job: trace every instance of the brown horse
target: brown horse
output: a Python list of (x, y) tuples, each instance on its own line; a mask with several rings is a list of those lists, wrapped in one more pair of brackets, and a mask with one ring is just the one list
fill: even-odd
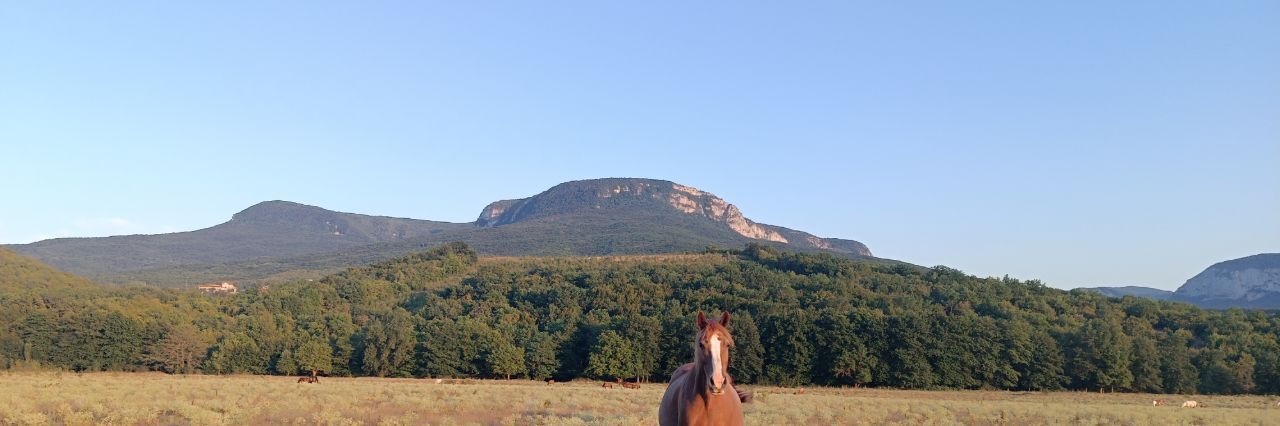
[(742, 425), (744, 421), (741, 404), (744, 397), (735, 390), (728, 372), (729, 359), (729, 348), (733, 346), (733, 339), (726, 327), (729, 323), (729, 314), (725, 311), (719, 321), (708, 321), (700, 311), (697, 316), (698, 335), (694, 347), (694, 362), (679, 367), (673, 374), (659, 408), (659, 421), (662, 426), (681, 425)]

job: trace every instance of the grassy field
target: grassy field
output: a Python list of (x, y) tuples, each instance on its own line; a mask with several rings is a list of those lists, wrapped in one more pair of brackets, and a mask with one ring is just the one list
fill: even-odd
[[(657, 409), (665, 384), (645, 384), (640, 390), (602, 389), (597, 381), (549, 385), (528, 381), (468, 381), (457, 385), (425, 379), (323, 378), (321, 384), (297, 384), (295, 378), (267, 376), (178, 376), (144, 373), (0, 373), (0, 424), (320, 424), (355, 425), (448, 424), (561, 425), (602, 424), (655, 425)], [(793, 424), (1046, 424), (1165, 425), (1280, 424), (1280, 410), (1271, 396), (1170, 396), (1139, 394), (1035, 393), (980, 391), (920, 391), (810, 388), (799, 394), (796, 389), (744, 386), (756, 393), (755, 403), (745, 406), (746, 423), (760, 425)], [(1184, 409), (1177, 406), (1189, 398), (1209, 405), (1205, 409)], [(1170, 406), (1153, 408), (1151, 401), (1156, 398), (1168, 399)]]

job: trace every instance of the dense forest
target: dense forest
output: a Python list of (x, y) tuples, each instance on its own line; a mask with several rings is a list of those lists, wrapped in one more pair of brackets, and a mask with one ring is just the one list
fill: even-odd
[(9, 251), (0, 261), (0, 367), (207, 373), (295, 374), (314, 369), (330, 375), (437, 377), (619, 378), (664, 381), (676, 367), (690, 360), (695, 312), (729, 310), (736, 345), (731, 352), (731, 370), (738, 383), (921, 388), (1053, 390), (1065, 389), (1181, 393), (1280, 393), (1280, 318), (1260, 311), (1208, 311), (1184, 304), (1056, 290), (1036, 281), (974, 277), (946, 267), (922, 268), (845, 259), (823, 254), (792, 253), (752, 243), (741, 250), (709, 250), (699, 254), (623, 257), (480, 258), (465, 244), (453, 243), (395, 260), (349, 270), (314, 281), (279, 283), (226, 296), (138, 286), (102, 287), (65, 274), (26, 265)]

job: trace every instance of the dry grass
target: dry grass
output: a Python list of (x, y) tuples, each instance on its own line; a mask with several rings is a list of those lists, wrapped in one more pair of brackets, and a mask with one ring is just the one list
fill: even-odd
[[(597, 381), (550, 385), (527, 381), (477, 381), (472, 384), (441, 384), (421, 379), (325, 378), (317, 385), (296, 383), (296, 378), (261, 376), (175, 376), (156, 374), (0, 373), (0, 424), (333, 424), (337, 425), (482, 424), (519, 425), (654, 424), (664, 384), (645, 384), (641, 390), (602, 389)], [(1273, 398), (1254, 396), (1205, 396), (1187, 397), (1134, 394), (1032, 393), (971, 391), (938, 392), (861, 389), (808, 389), (803, 395), (786, 388), (746, 387), (756, 392), (755, 402), (745, 407), (748, 424), (766, 425), (787, 424), (998, 424), (1171, 425), (1276, 424), (1280, 415)], [(1188, 398), (1208, 404), (1208, 408), (1186, 410), (1176, 406)], [(1154, 398), (1166, 398), (1171, 406), (1151, 407)]]

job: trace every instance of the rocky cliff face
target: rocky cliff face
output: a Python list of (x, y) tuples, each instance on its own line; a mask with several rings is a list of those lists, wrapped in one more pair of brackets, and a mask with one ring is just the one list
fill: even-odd
[(1175, 292), (1177, 299), (1194, 302), (1204, 305), (1223, 305), (1247, 307), (1280, 307), (1280, 276), (1280, 253), (1256, 255), (1215, 264), (1189, 280)]
[(848, 240), (826, 239), (790, 229), (757, 223), (745, 217), (738, 207), (713, 194), (696, 188), (663, 180), (612, 178), (569, 182), (562, 184), (529, 198), (497, 201), (485, 207), (475, 223), (483, 227), (496, 227), (525, 221), (586, 211), (606, 211), (631, 210), (666, 211), (704, 219), (720, 224), (738, 235), (749, 239), (870, 256), (871, 251), (859, 242)]

